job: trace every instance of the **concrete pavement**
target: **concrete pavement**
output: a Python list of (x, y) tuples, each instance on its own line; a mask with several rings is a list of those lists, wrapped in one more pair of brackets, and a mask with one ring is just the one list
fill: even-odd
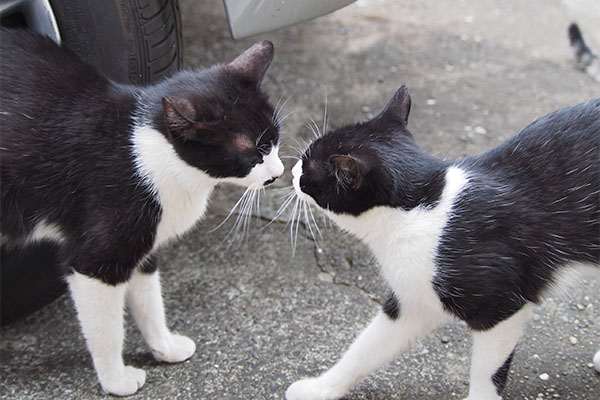
[[(566, 34), (567, 25), (577, 19), (589, 43), (600, 50), (600, 7), (591, 0), (540, 0), (522, 1), (467, 0), (414, 1), (362, 0), (336, 13), (298, 26), (238, 42), (230, 40), (222, 4), (219, 0), (180, 0), (183, 17), (186, 66), (190, 68), (229, 60), (258, 39), (274, 41), (276, 56), (263, 84), (274, 102), (291, 96), (283, 113), (294, 111), (285, 122), (284, 143), (296, 147), (294, 137), (304, 141), (312, 136), (304, 124), (312, 117), (320, 124), (327, 97), (330, 127), (375, 115), (402, 83), (410, 87), (413, 103), (409, 125), (419, 143), (433, 154), (450, 159), (484, 151), (498, 145), (534, 119), (559, 107), (600, 96), (600, 83), (575, 69)], [(217, 190), (206, 219), (181, 241), (161, 254), (164, 296), (170, 327), (196, 340), (197, 352), (188, 362), (176, 365), (156, 364), (130, 318), (127, 322), (126, 361), (147, 371), (147, 383), (132, 399), (281, 399), (288, 385), (302, 376), (315, 375), (330, 367), (375, 314), (387, 290), (370, 255), (358, 241), (319, 221), (323, 236), (316, 243), (301, 225), (294, 257), (284, 216), (266, 229), (260, 229), (280, 205), (285, 190), (268, 190), (261, 200), (263, 218), (253, 222), (245, 240), (227, 239), (231, 223), (210, 234), (209, 230), (220, 223), (243, 191), (226, 185)], [(589, 366), (594, 352), (600, 349), (600, 280), (592, 277), (566, 297), (551, 297), (537, 310), (515, 354), (505, 393), (505, 399), (597, 399), (600, 392), (600, 375)], [(36, 314), (2, 329), (0, 349), (0, 399), (103, 399), (70, 299), (65, 296)], [(459, 399), (467, 397), (470, 339), (463, 324), (443, 327), (387, 367), (366, 379), (346, 398), (355, 400), (430, 399)], [(275, 186), (283, 189), (290, 184), (289, 170)], [(292, 148), (284, 146), (283, 154), (296, 155)]]

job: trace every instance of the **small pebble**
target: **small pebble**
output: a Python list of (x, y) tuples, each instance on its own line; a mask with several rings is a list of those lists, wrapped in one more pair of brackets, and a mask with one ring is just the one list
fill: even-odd
[(578, 339), (574, 336), (570, 336), (569, 339), (569, 340), (572, 345), (576, 345), (578, 343)]
[(444, 344), (449, 342), (450, 340), (451, 339), (447, 336), (442, 336), (441, 340), (442, 344), (443, 342)]
[(479, 134), (483, 135), (487, 134), (487, 130), (484, 128), (480, 126), (478, 126), (475, 128), (475, 132)]
[(330, 273), (326, 272), (320, 272), (318, 275), (319, 280), (326, 282), (333, 282), (334, 280), (334, 275)]
[(580, 311), (585, 309), (586, 307), (582, 304), (578, 303), (576, 306), (579, 311), (580, 309)]
[(362, 112), (367, 113), (371, 112), (371, 108), (368, 106), (363, 106), (361, 109)]
[(539, 378), (544, 381), (547, 381), (549, 379), (549, 375), (547, 373), (543, 373), (539, 375)]
[(426, 101), (427, 105), (435, 105), (437, 102), (437, 100), (433, 99), (429, 99)]

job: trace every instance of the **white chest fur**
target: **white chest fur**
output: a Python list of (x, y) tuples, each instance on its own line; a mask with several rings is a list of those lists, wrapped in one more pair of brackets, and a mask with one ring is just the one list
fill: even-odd
[(341, 227), (355, 234), (369, 246), (380, 263), (383, 275), (403, 305), (419, 303), (442, 311), (442, 306), (431, 284), (435, 273), (435, 257), (441, 234), (451, 212), (454, 201), (468, 180), (463, 170), (451, 167), (446, 174), (446, 184), (439, 202), (435, 207), (428, 209), (418, 208), (408, 211), (386, 207), (377, 207), (357, 217), (342, 215), (330, 215)]
[(157, 229), (157, 235), (154, 247), (159, 246), (189, 230), (204, 214), (211, 193), (218, 181), (198, 169), (190, 166), (179, 158), (172, 146), (162, 134), (149, 126), (135, 127), (132, 138), (134, 156), (135, 154), (137, 171), (146, 185), (151, 188), (161, 205), (162, 213)]

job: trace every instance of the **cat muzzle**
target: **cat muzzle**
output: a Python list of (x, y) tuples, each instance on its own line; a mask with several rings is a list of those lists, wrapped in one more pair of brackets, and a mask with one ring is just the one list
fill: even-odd
[(266, 181), (265, 181), (263, 185), (266, 186), (267, 186), (275, 182), (277, 178), (275, 177), (274, 177), (270, 179)]

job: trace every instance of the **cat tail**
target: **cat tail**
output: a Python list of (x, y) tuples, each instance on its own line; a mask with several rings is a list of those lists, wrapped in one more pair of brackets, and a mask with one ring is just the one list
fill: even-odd
[(597, 54), (595, 54), (593, 50), (588, 47), (584, 40), (580, 30), (576, 23), (572, 23), (568, 28), (568, 32), (571, 48), (573, 49), (577, 67), (589, 74), (597, 80), (600, 81), (600, 59)]

